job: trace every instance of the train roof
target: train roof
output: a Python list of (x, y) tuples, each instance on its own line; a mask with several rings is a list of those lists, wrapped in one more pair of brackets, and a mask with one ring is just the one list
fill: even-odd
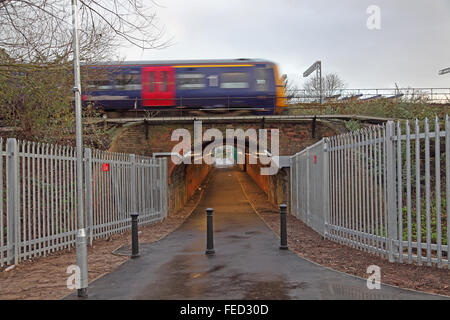
[(255, 63), (264, 63), (275, 64), (272, 62), (267, 60), (261, 59), (253, 59), (242, 58), (238, 59), (222, 59), (184, 60), (157, 60), (127, 61), (111, 61), (105, 62), (83, 63), (85, 65), (112, 66), (123, 65), (127, 66), (132, 65), (179, 65), (185, 65), (208, 64), (218, 64)]

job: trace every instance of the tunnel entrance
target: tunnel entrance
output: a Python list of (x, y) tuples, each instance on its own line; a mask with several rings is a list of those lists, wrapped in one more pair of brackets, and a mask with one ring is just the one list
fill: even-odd
[(213, 164), (214, 166), (219, 168), (224, 167), (230, 167), (237, 163), (237, 154), (238, 154), (237, 150), (234, 146), (230, 146), (227, 145), (223, 146), (217, 147), (213, 149)]
[(180, 209), (197, 193), (202, 191), (206, 186), (207, 179), (210, 174), (212, 169), (219, 171), (223, 171), (227, 169), (232, 171), (237, 170), (246, 174), (252, 179), (267, 196), (268, 200), (276, 205), (283, 203), (288, 203), (289, 197), (289, 168), (285, 166), (280, 166), (275, 175), (264, 175), (260, 173), (265, 169), (273, 165), (273, 163), (265, 164), (261, 160), (262, 157), (270, 158), (270, 152), (266, 150), (260, 150), (258, 145), (256, 151), (251, 152), (250, 143), (248, 139), (242, 140), (235, 139), (234, 144), (224, 144), (220, 143), (216, 144), (209, 142), (205, 143), (196, 151), (187, 155), (191, 160), (187, 163), (175, 164), (169, 160), (169, 214), (177, 212)]

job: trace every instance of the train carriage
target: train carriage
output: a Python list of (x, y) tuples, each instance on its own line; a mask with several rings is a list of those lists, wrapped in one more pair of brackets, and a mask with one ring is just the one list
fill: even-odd
[(283, 80), (279, 76), (276, 64), (267, 60), (247, 59), (235, 60), (208, 60), (116, 62), (90, 64), (82, 66), (83, 74), (87, 79), (87, 83), (84, 88), (82, 97), (84, 104), (92, 103), (107, 110), (153, 110), (183, 108), (190, 109), (209, 109), (226, 112), (230, 110), (245, 110), (260, 114), (278, 114), (286, 104)]

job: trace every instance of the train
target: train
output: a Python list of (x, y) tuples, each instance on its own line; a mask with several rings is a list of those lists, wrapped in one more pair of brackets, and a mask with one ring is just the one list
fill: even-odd
[(268, 60), (256, 59), (232, 59), (228, 60), (195, 60), (161, 61), (132, 61), (83, 64), (82, 69), (82, 75), (85, 80), (83, 85), (82, 100), (84, 106), (90, 104), (108, 111), (133, 110), (175, 110), (180, 109), (209, 110), (224, 113), (237, 110), (246, 111), (256, 114), (280, 114), (287, 103), (283, 76), (279, 76), (277, 64)]

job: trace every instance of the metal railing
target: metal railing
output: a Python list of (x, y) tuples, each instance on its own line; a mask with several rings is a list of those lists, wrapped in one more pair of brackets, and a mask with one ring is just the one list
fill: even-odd
[[(415, 102), (419, 102), (442, 103), (446, 104), (450, 103), (450, 88), (371, 88), (363, 89), (358, 88), (354, 89), (345, 89), (325, 90), (324, 96), (325, 102), (346, 102), (352, 100), (364, 101), (382, 98), (387, 99), (393, 99), (398, 101)], [(309, 91), (304, 89), (286, 89), (286, 97), (289, 103), (289, 104), (304, 103), (316, 103), (320, 101), (320, 96), (318, 93)]]
[[(0, 139), (0, 216), (0, 265), (16, 264), (23, 260), (74, 246), (78, 224), (77, 214), (76, 175), (76, 149), (69, 146), (60, 146), (8, 139), (6, 143)], [(146, 224), (164, 219), (167, 215), (167, 160), (126, 154), (108, 152), (86, 148), (84, 152), (85, 194), (85, 223), (91, 243), (94, 239), (120, 232), (130, 228), (130, 213), (135, 212), (139, 213), (139, 224)]]
[(304, 222), (313, 229), (323, 235), (325, 217), (319, 214), (327, 211), (324, 205), (324, 198), (325, 192), (322, 190), (325, 185), (324, 180), (325, 167), (324, 166), (323, 148), (324, 142), (320, 141), (297, 154), (292, 158), (293, 162), (291, 166), (291, 213)]
[(440, 268), (447, 264), (450, 268), (450, 122), (448, 116), (441, 122), (437, 117), (431, 127), (428, 118), (422, 122), (417, 121), (413, 124), (388, 121), (384, 126), (374, 126), (354, 132), (324, 139), (312, 146), (291, 157), (291, 213), (326, 238), (387, 258), (392, 261), (431, 265), (435, 264)]

